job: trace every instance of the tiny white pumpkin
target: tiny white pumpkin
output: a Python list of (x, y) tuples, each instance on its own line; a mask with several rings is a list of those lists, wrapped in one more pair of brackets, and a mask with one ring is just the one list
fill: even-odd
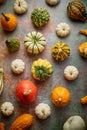
[(68, 80), (73, 80), (77, 78), (79, 73), (78, 69), (74, 66), (67, 66), (64, 70), (64, 77)]
[(26, 35), (24, 39), (24, 44), (28, 53), (32, 54), (36, 54), (35, 55), (40, 53), (45, 49), (46, 43), (45, 37), (44, 37), (42, 33), (34, 31), (32, 32), (31, 32), (27, 34)]
[(25, 64), (21, 59), (17, 59), (13, 61), (12, 60), (11, 67), (12, 71), (17, 74), (21, 74), (24, 70), (25, 68)]
[(86, 125), (83, 119), (82, 118), (82, 117), (75, 115), (77, 116), (72, 116), (69, 118), (68, 119), (64, 124), (63, 126), (63, 130), (86, 130)]
[(58, 4), (60, 0), (46, 0), (47, 4), (51, 5), (52, 6)]
[(26, 1), (24, 0), (16, 0), (14, 4), (14, 9), (15, 13), (20, 14), (24, 14), (28, 9), (28, 5)]
[(49, 105), (44, 103), (41, 103), (37, 105), (35, 109), (35, 113), (38, 118), (41, 119), (45, 119), (50, 116), (51, 112), (51, 109)]
[(4, 102), (1, 106), (1, 110), (2, 114), (6, 116), (10, 116), (14, 111), (14, 107), (12, 103), (10, 102)]
[(56, 28), (56, 32), (59, 37), (67, 37), (65, 36), (69, 35), (70, 31), (70, 26), (66, 23), (61, 23), (59, 24), (58, 24)]

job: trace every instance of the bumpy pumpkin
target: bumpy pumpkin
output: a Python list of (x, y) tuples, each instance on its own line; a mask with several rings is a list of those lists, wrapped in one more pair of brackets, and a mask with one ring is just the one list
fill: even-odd
[(32, 11), (31, 15), (31, 19), (34, 25), (38, 27), (41, 27), (48, 23), (50, 16), (49, 11), (48, 13), (47, 9), (43, 8), (36, 8)]
[(37, 95), (37, 89), (36, 85), (32, 82), (28, 80), (23, 80), (19, 82), (16, 88), (16, 93), (15, 91), (16, 96), (19, 100), (21, 103), (28, 104), (34, 101)]
[(28, 5), (26, 1), (24, 0), (16, 0), (14, 4), (14, 11), (18, 14), (24, 14), (28, 9)]
[(42, 52), (45, 48), (46, 42), (45, 37), (43, 36), (44, 35), (39, 32), (34, 31), (30, 33), (29, 33), (25, 36), (24, 43), (24, 44), (26, 48), (28, 53), (33, 54), (38, 54)]
[(79, 49), (79, 51), (82, 57), (87, 58), (87, 42), (85, 42), (81, 44), (78, 49)]
[(5, 42), (7, 47), (8, 47), (9, 52), (14, 52), (18, 50), (20, 46), (20, 42), (18, 38), (14, 37), (10, 37), (5, 41), (7, 42)]
[(87, 19), (87, 15), (86, 10), (84, 5), (81, 1), (77, 0), (75, 0), (71, 2), (70, 1), (67, 7), (67, 12), (70, 18), (74, 20), (76, 20), (83, 21), (83, 22)]
[(12, 124), (10, 128), (10, 130), (24, 130), (30, 127), (33, 121), (33, 116), (30, 114), (24, 114), (20, 116), (15, 119)]
[(51, 99), (54, 104), (59, 107), (63, 107), (67, 105), (70, 101), (70, 94), (69, 90), (64, 87), (57, 87), (53, 89), (51, 93)]
[(52, 72), (53, 72), (53, 68), (50, 62), (46, 59), (39, 59), (35, 61), (34, 61), (32, 65), (32, 69), (31, 67), (32, 74), (34, 78), (35, 79), (40, 81), (44, 81), (51, 76)]
[(12, 14), (3, 14), (2, 12), (1, 23), (1, 24), (4, 30), (8, 31), (12, 31), (15, 30), (18, 24), (17, 18)]
[(55, 44), (52, 49), (52, 58), (53, 56), (54, 60), (59, 61), (63, 61), (67, 58), (69, 57), (70, 53), (70, 48), (66, 43), (62, 42), (59, 42)]

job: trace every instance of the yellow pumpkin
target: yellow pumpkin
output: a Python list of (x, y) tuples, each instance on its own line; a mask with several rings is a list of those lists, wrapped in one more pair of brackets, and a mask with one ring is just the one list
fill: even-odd
[(3, 14), (2, 12), (1, 23), (1, 24), (4, 30), (8, 31), (12, 31), (15, 30), (18, 24), (17, 18), (12, 14)]
[(54, 104), (59, 107), (61, 107), (65, 106), (69, 103), (70, 99), (70, 94), (69, 90), (64, 87), (57, 87), (53, 89), (51, 93), (51, 99)]

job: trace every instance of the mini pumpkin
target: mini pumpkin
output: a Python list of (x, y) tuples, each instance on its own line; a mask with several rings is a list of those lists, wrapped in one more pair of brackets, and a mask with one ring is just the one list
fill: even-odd
[(39, 57), (39, 59), (33, 62), (31, 70), (32, 74), (34, 78), (35, 79), (40, 81), (44, 81), (50, 77), (53, 71), (53, 68), (50, 62), (46, 59), (40, 59)]
[(56, 28), (56, 32), (59, 37), (67, 37), (65, 36), (69, 35), (70, 31), (70, 26), (68, 24), (64, 23), (59, 23), (61, 24), (58, 24)]
[(19, 50), (20, 44), (20, 42), (18, 38), (14, 37), (10, 37), (5, 41), (7, 42), (5, 42), (7, 47), (8, 47), (9, 52), (14, 52), (18, 50)]
[(75, 80), (78, 76), (79, 72), (77, 68), (74, 66), (70, 65), (66, 67), (65, 66), (64, 73), (64, 77), (68, 80)]
[(69, 90), (67, 88), (63, 87), (57, 87), (53, 89), (51, 93), (51, 99), (54, 104), (59, 107), (63, 107), (67, 105), (70, 101), (70, 96), (71, 98)]
[(53, 46), (52, 51), (52, 56), (54, 59), (55, 60), (58, 62), (60, 61), (64, 61), (65, 59), (69, 57), (70, 53), (70, 47), (65, 43), (60, 41), (60, 42), (57, 43)]
[(75, 0), (70, 2), (69, 1), (67, 8), (67, 12), (70, 18), (74, 20), (78, 20), (83, 22), (86, 21), (87, 17), (86, 9), (83, 3), (79, 0)]
[(38, 54), (42, 52), (45, 48), (46, 44), (46, 42), (45, 38), (42, 33), (34, 31), (32, 32), (27, 34), (24, 39), (24, 44), (26, 48), (28, 53), (33, 54)]
[(87, 58), (87, 42), (82, 43), (80, 44), (78, 50), (79, 48), (79, 52), (82, 57)]
[(14, 4), (14, 11), (18, 14), (24, 14), (28, 9), (28, 5), (26, 1), (24, 0), (16, 0)]
[(51, 5), (52, 6), (57, 5), (58, 4), (60, 0), (46, 0), (47, 4)]
[(24, 130), (30, 127), (33, 122), (33, 116), (30, 114), (23, 114), (21, 115), (14, 120), (10, 128), (10, 130)]
[(87, 104), (87, 96), (82, 97), (81, 100), (80, 98), (81, 104), (85, 105), (83, 104)]
[(78, 32), (80, 33), (86, 36), (87, 36), (87, 29), (82, 29)]
[(50, 15), (47, 9), (43, 8), (36, 8), (32, 11), (31, 15), (31, 19), (33, 24), (37, 27), (41, 27), (47, 24), (50, 18)]
[(15, 30), (18, 24), (18, 21), (16, 17), (12, 14), (6, 14), (2, 13), (1, 22), (1, 24), (4, 30), (8, 31), (12, 31)]

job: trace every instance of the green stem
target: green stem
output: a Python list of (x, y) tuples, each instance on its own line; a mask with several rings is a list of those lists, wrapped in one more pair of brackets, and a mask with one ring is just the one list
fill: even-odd
[(3, 12), (2, 14), (6, 21), (9, 21), (11, 19), (9, 17), (5, 16), (5, 14)]

